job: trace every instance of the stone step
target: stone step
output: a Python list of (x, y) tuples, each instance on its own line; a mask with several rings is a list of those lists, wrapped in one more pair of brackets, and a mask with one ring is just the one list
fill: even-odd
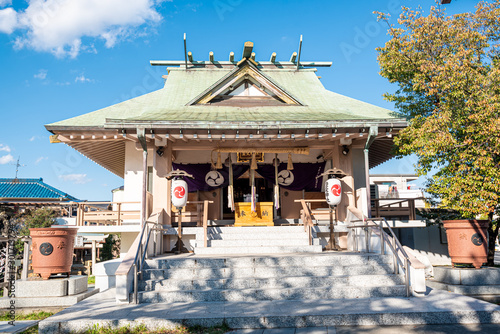
[[(147, 326), (149, 330), (161, 330), (173, 329), (180, 326), (192, 326), (199, 325), (208, 327), (225, 324), (232, 329), (251, 329), (260, 328), (261, 332), (268, 328), (281, 328), (281, 333), (285, 332), (282, 328), (295, 328), (306, 333), (314, 327), (328, 326), (329, 332), (345, 333), (354, 331), (348, 328), (344, 329), (338, 326), (354, 326), (369, 325), (373, 326), (390, 325), (395, 326), (424, 324), (477, 324), (500, 323), (500, 306), (465, 296), (437, 290), (431, 290), (423, 297), (391, 297), (356, 299), (344, 299), (337, 302), (328, 299), (304, 300), (292, 300), (245, 302), (195, 302), (149, 304), (116, 304), (115, 289), (108, 290), (64, 310), (44, 320), (39, 323), (39, 333), (44, 334), (80, 332), (96, 325), (113, 331), (126, 325), (133, 327), (140, 325)], [(463, 333), (466, 327), (462, 326), (456, 333)], [(361, 326), (359, 332), (366, 332)], [(478, 332), (475, 326), (471, 332)], [(384, 333), (383, 327), (377, 332)], [(399, 333), (405, 332), (400, 329)]]
[(201, 268), (197, 267), (189, 268), (161, 269), (143, 269), (143, 280), (158, 279), (180, 279), (184, 280), (240, 278), (278, 278), (294, 276), (324, 276), (369, 275), (377, 275), (392, 274), (392, 265), (388, 264), (380, 264), (378, 265), (372, 265), (332, 266), (304, 267), (267, 266), (267, 267), (258, 266), (260, 267)]
[(322, 245), (305, 245), (303, 246), (264, 246), (256, 247), (252, 246), (236, 247), (194, 247), (194, 253), (200, 255), (216, 255), (259, 254), (275, 254), (298, 253), (322, 253)]
[(331, 287), (309, 288), (288, 288), (282, 289), (278, 288), (256, 289), (214, 289), (203, 291), (194, 290), (174, 291), (157, 291), (141, 292), (138, 294), (139, 302), (144, 303), (183, 302), (209, 302), (232, 301), (247, 301), (284, 300), (304, 300), (327, 299), (346, 299), (367, 298), (386, 297), (403, 296), (407, 293), (404, 285), (393, 285), (395, 286), (377, 287)]
[(210, 234), (222, 233), (227, 234), (233, 233), (240, 234), (263, 233), (274, 233), (272, 234), (282, 233), (305, 232), (304, 226), (250, 226), (242, 227), (228, 226), (226, 227), (209, 227), (206, 231)]
[(257, 239), (276, 240), (292, 238), (295, 239), (303, 239), (307, 241), (308, 237), (307, 233), (302, 230), (298, 232), (272, 233), (267, 232), (253, 233), (207, 233), (207, 240), (236, 240)]
[[(249, 247), (278, 246), (308, 246), (309, 242), (307, 236), (303, 238), (290, 237), (281, 239), (268, 239), (260, 238), (253, 236), (251, 238), (236, 240), (225, 240), (227, 239), (219, 240), (208, 240), (208, 247)], [(319, 239), (315, 239), (314, 242), (319, 246)]]
[(347, 276), (303, 276), (291, 277), (269, 278), (255, 278), (251, 277), (247, 278), (213, 279), (199, 280), (179, 280), (175, 279), (155, 280), (149, 280), (140, 282), (139, 291), (158, 291), (196, 290), (227, 289), (256, 289), (277, 288), (326, 287), (351, 286), (358, 287), (381, 286), (391, 286), (404, 284), (404, 279), (402, 275), (392, 275), (369, 275)]
[(325, 252), (318, 254), (299, 254), (287, 255), (265, 256), (252, 256), (230, 257), (221, 256), (207, 257), (188, 257), (180, 258), (173, 256), (146, 260), (145, 265), (145, 269), (195, 268), (208, 268), (251, 267), (264, 267), (275, 266), (298, 267), (337, 266), (359, 265), (361, 266), (379, 264), (392, 264), (393, 259), (391, 255), (387, 255), (356, 253), (350, 253)]

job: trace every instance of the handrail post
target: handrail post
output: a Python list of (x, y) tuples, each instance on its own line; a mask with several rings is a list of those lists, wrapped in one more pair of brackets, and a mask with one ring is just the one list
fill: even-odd
[(407, 257), (405, 257), (405, 278), (406, 292), (406, 296), (409, 297), (410, 297), (410, 267), (409, 262)]
[(208, 200), (204, 200), (203, 207), (203, 222), (204, 240), (204, 247), (207, 248), (208, 246), (208, 231), (207, 233), (208, 223)]
[(396, 247), (395, 237), (393, 235), (392, 237), (392, 246), (394, 254), (393, 255), (394, 275), (395, 274), (399, 274), (399, 265), (398, 265), (396, 257), (398, 256), (398, 251)]
[(138, 304), (138, 284), (137, 280), (138, 272), (137, 264), (135, 263), (133, 264), (134, 268), (134, 290), (133, 295), (134, 303), (137, 304)]
[(117, 219), (118, 217), (117, 224), (118, 226), (122, 225), (121, 218), (121, 204), (119, 201), (117, 204)]
[(383, 255), (385, 254), (385, 238), (384, 233), (382, 226), (382, 221), (381, 221), (379, 226), (380, 234), (380, 244), (381, 242), (380, 250), (380, 254)]
[(365, 227), (364, 229), (365, 233), (365, 242), (366, 252), (368, 253), (370, 252), (369, 241), (369, 228)]

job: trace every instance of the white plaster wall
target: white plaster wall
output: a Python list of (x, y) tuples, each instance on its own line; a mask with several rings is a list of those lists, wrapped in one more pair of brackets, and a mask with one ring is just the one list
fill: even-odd
[[(143, 153), (142, 149), (137, 149), (135, 142), (127, 142), (125, 149), (125, 169), (124, 184), (123, 201), (128, 202), (140, 202), (142, 195), (143, 172), (142, 169)], [(129, 204), (123, 205), (123, 210), (141, 210), (141, 203), (136, 204)], [(148, 152), (148, 166), (153, 166), (153, 156), (154, 150), (150, 149)]]
[(122, 232), (120, 235), (121, 246), (120, 247), (120, 258), (124, 257), (130, 249), (134, 241), (139, 233), (137, 232)]
[(414, 248), (415, 251), (426, 256), (430, 261), (432, 265), (451, 265), (451, 260), (448, 254), (448, 243), (442, 243), (441, 240), (439, 227), (435, 225), (430, 225), (430, 226), (419, 228), (413, 228)]

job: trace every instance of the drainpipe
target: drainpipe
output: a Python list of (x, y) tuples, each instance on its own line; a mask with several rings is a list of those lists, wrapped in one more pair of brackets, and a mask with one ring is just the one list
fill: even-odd
[(147, 144), (145, 134), (145, 128), (137, 128), (137, 137), (142, 147), (143, 151), (143, 185), (142, 189), (141, 210), (141, 228), (143, 227), (147, 218), (146, 216), (147, 196), (147, 176), (148, 171), (147, 160), (148, 155), (147, 148)]
[(369, 164), (369, 148), (374, 141), (378, 133), (378, 127), (374, 126), (371, 126), (368, 133), (368, 137), (365, 145), (364, 152), (365, 174), (366, 192), (367, 214), (368, 218), (372, 218), (371, 211), (371, 194), (370, 187)]

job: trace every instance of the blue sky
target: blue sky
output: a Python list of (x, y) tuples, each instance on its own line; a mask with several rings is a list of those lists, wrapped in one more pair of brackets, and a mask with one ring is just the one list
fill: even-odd
[[(318, 73), (326, 89), (393, 110), (393, 105), (383, 100), (382, 94), (395, 88), (379, 75), (375, 48), (387, 42), (386, 25), (377, 22), (373, 11), (383, 11), (397, 18), (402, 5), (428, 10), (434, 0), (285, 1), (215, 0), (211, 1), (119, 0), (0, 0), (0, 108), (2, 129), (0, 133), (0, 177), (15, 177), (15, 160), (20, 157), (19, 177), (34, 178), (43, 177), (44, 181), (80, 199), (95, 200), (111, 200), (111, 190), (123, 184), (123, 180), (92, 162), (64, 144), (49, 144), (49, 134), (42, 125), (90, 112), (162, 87), (165, 68), (149, 66), (149, 60), (183, 60), (183, 33), (187, 33), (188, 50), (193, 52), (195, 60), (208, 60), (209, 51), (213, 51), (217, 60), (227, 60), (232, 50), (238, 58), (246, 41), (253, 41), (257, 60), (268, 60), (272, 52), (277, 52), (277, 60), (287, 60), (298, 47), (299, 36), (303, 35), (302, 60), (333, 61), (333, 67), (319, 69)], [(412, 173), (414, 160), (393, 160), (375, 169), (371, 173)], [(449, 14), (472, 10), (477, 1), (467, 0), (453, 0), (447, 8)]]

